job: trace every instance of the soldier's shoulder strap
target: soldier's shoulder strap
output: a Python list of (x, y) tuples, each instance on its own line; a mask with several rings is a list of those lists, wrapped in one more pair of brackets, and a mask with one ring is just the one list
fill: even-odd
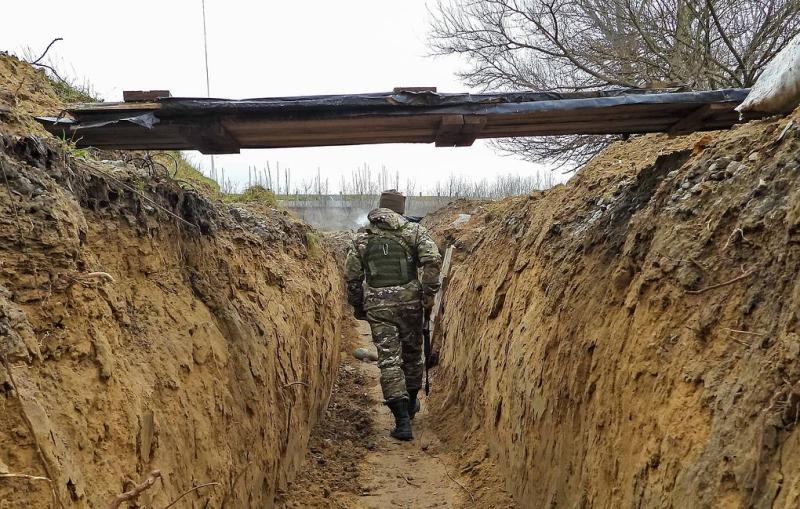
[(385, 230), (378, 228), (372, 228), (366, 227), (367, 238), (374, 237), (389, 239), (399, 243), (407, 252), (412, 257), (416, 260), (417, 256), (416, 238), (413, 243), (408, 241), (411, 240), (405, 236), (401, 230)]
[(419, 223), (415, 223), (409, 222), (408, 225), (413, 225), (413, 232), (410, 232), (409, 239), (413, 239), (410, 243), (411, 252), (414, 256), (415, 260), (418, 259), (418, 251), (420, 232), (421, 225)]

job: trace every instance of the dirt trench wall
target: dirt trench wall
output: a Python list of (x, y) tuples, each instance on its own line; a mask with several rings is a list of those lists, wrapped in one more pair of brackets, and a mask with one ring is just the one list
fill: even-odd
[(456, 230), (439, 227), (439, 236), (453, 239), (458, 248), (455, 267), (445, 300), (444, 345), (435, 391), (439, 425), (454, 435), (481, 436), (504, 473), (508, 487), (522, 507), (606, 508), (623, 507), (800, 507), (800, 436), (796, 427), (800, 413), (800, 163), (800, 138), (796, 118), (749, 124), (728, 132), (674, 139), (652, 136), (614, 145), (568, 184), (543, 193), (483, 206), (467, 225)]
[(141, 482), (155, 468), (164, 478), (138, 499), (138, 507), (163, 507), (183, 492), (203, 482), (220, 483), (191, 493), (177, 507), (270, 507), (274, 494), (302, 461), (310, 430), (327, 404), (339, 356), (342, 288), (333, 257), (320, 249), (310, 228), (276, 211), (253, 212), (242, 207), (213, 204), (165, 179), (154, 179), (119, 162), (105, 163), (72, 157), (53, 143), (0, 135), (0, 160), (9, 183), (0, 182), (0, 335), (13, 377), (0, 367), (0, 472), (53, 477), (58, 501), (54, 502), (47, 481), (0, 478), (0, 507), (106, 507), (115, 496)]

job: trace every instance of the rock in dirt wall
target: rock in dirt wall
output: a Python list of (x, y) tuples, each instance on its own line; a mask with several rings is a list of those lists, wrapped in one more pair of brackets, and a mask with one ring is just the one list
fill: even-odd
[(652, 135), (612, 146), (566, 185), (530, 196), (482, 206), (464, 227), (450, 231), (440, 226), (440, 235), (456, 241), (456, 266), (445, 298), (444, 343), (435, 404), (440, 427), (486, 441), (490, 452), (504, 472), (508, 488), (522, 507), (604, 508), (621, 507), (800, 507), (800, 322), (800, 133), (796, 116), (788, 119), (751, 123), (726, 132), (672, 139)]
[(52, 477), (55, 500), (48, 482), (0, 475), (0, 508), (45, 507), (107, 507), (114, 497), (140, 483), (152, 470), (159, 469), (163, 478), (138, 498), (137, 507), (164, 507), (181, 493), (203, 483), (219, 483), (189, 493), (179, 507), (270, 507), (277, 487), (282, 487), (303, 459), (310, 429), (326, 406), (339, 357), (342, 288), (333, 257), (320, 249), (314, 233), (306, 226), (273, 209), (254, 212), (243, 207), (214, 204), (171, 181), (125, 165), (73, 157), (54, 142), (0, 135), (0, 163), (4, 172), (0, 186), (0, 343), (11, 373), (0, 366), (0, 473)]

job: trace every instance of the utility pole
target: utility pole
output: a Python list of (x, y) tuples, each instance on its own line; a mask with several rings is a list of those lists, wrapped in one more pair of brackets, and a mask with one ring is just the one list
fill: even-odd
[[(203, 29), (204, 51), (205, 63), (206, 85), (207, 97), (210, 97), (210, 88), (209, 69), (208, 60), (207, 37), (206, 11), (205, 6), (205, 0), (201, 0), (202, 4)], [(215, 168), (215, 164), (214, 155), (211, 155), (211, 177), (217, 182), (217, 176)]]

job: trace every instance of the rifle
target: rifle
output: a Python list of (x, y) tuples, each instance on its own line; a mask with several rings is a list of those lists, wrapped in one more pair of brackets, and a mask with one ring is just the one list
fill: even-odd
[(430, 310), (423, 310), (423, 344), (425, 372), (425, 392), (426, 396), (429, 395), (429, 391), (430, 387), (429, 382), (429, 372), (431, 352), (430, 316)]

